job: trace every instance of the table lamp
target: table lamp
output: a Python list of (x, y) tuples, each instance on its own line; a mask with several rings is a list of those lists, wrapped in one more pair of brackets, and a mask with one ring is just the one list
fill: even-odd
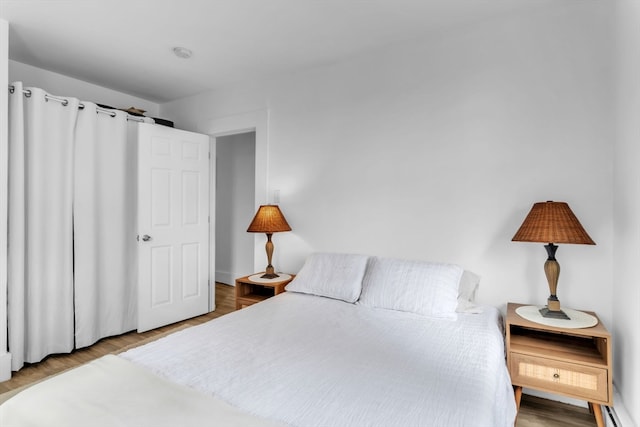
[(266, 233), (267, 237), (266, 250), (268, 260), (268, 264), (266, 268), (265, 273), (261, 278), (268, 279), (273, 279), (279, 277), (275, 272), (272, 263), (272, 258), (274, 247), (271, 239), (273, 233), (280, 232), (291, 231), (291, 228), (277, 205), (261, 205), (248, 228), (246, 232), (253, 232)]
[(563, 202), (536, 202), (511, 241), (534, 242), (548, 243), (545, 246), (548, 258), (543, 266), (550, 290), (550, 295), (547, 302), (547, 306), (539, 310), (543, 317), (562, 319), (570, 319), (561, 309), (560, 303), (556, 293), (560, 267), (555, 257), (557, 246), (553, 243), (587, 244), (595, 246), (595, 242), (591, 239), (567, 204)]

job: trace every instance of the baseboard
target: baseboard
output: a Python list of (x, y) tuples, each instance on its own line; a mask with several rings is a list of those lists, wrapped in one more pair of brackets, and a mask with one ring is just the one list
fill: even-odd
[(6, 352), (0, 354), (0, 382), (6, 381), (11, 379), (11, 360), (12, 358), (10, 353)]
[(609, 407), (603, 407), (603, 414), (605, 421), (605, 427), (622, 427), (622, 424), (613, 408)]
[(610, 408), (607, 412), (610, 416), (607, 420), (607, 427), (638, 427), (636, 423), (632, 419), (623, 403), (622, 399), (617, 389), (614, 384), (614, 406)]

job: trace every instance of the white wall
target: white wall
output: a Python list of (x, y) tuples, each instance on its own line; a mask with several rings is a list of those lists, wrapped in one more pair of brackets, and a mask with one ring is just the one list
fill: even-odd
[(147, 100), (103, 87), (50, 71), (14, 61), (9, 61), (9, 81), (21, 81), (27, 86), (39, 87), (54, 95), (73, 97), (83, 100), (106, 105), (116, 108), (123, 108), (136, 107), (147, 111), (146, 116), (153, 117), (158, 117), (159, 105)]
[[(624, 263), (626, 269), (613, 284), (614, 92), (612, 2), (556, 2), (547, 10), (445, 31), (403, 46), (389, 47), (342, 63), (261, 81), (254, 81), (162, 105), (161, 112), (186, 129), (197, 129), (214, 118), (268, 109), (268, 198), (276, 188), (281, 192), (281, 206), (294, 231), (275, 235), (275, 263), (286, 271), (297, 272), (306, 256), (313, 251), (341, 251), (455, 262), (482, 275), (479, 301), (504, 308), (507, 301), (544, 304), (549, 293), (542, 268), (546, 255), (541, 244), (515, 243), (510, 240), (534, 201), (566, 200), (598, 245), (560, 245), (557, 256), (562, 267), (558, 293), (564, 306), (595, 311), (614, 334), (614, 382), (621, 387), (624, 403), (634, 406), (638, 399), (638, 331), (636, 263), (639, 246), (639, 172), (632, 166), (637, 156), (638, 96), (626, 99), (635, 106), (624, 123), (632, 134), (618, 148), (617, 162), (627, 162), (627, 170), (618, 170), (616, 184), (621, 186), (616, 205), (631, 203), (615, 215), (630, 222), (629, 231), (616, 225), (617, 237), (630, 231), (632, 238), (616, 243), (616, 267)], [(637, 87), (637, 69), (629, 70), (622, 88)], [(633, 33), (633, 43), (626, 49), (638, 66), (638, 37)], [(637, 29), (636, 9), (625, 30)]]
[(216, 243), (216, 281), (233, 285), (235, 279), (252, 273), (254, 266), (254, 235), (246, 232), (255, 212), (254, 204), (255, 198), (255, 132), (241, 133), (216, 138)]
[(311, 251), (341, 251), (456, 262), (484, 276), (479, 300), (504, 307), (507, 301), (545, 303), (548, 291), (542, 267), (546, 254), (541, 244), (514, 243), (510, 240), (534, 201), (567, 200), (598, 246), (563, 245), (557, 255), (562, 268), (558, 295), (566, 306), (597, 311), (607, 325), (612, 322), (611, 293), (601, 288), (612, 281), (612, 169), (610, 71), (606, 67), (609, 44), (608, 21), (600, 19), (608, 6), (600, 2), (568, 2), (552, 10), (443, 32), (412, 44), (384, 49), (346, 62), (260, 82), (252, 82), (163, 105), (160, 113), (193, 130), (209, 119), (265, 108), (269, 109), (269, 190), (281, 190), (281, 206), (294, 231), (275, 235), (277, 265), (295, 273)]
[[(616, 2), (617, 8), (615, 25), (616, 35), (617, 71), (616, 75), (617, 89), (617, 131), (615, 149), (614, 202), (614, 278), (612, 290), (613, 296), (613, 330), (615, 346), (614, 360), (616, 385), (621, 394), (623, 402), (635, 424), (640, 426), (640, 336), (637, 329), (640, 324), (640, 291), (638, 265), (640, 258), (640, 102), (640, 3), (632, 0), (620, 0)], [(633, 424), (622, 422), (625, 427)]]

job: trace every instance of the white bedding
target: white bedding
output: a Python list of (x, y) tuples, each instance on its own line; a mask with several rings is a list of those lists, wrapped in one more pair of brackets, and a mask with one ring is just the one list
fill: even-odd
[(410, 313), (371, 308), (322, 297), (288, 292), (211, 322), (182, 331), (119, 355), (169, 380), (214, 396), (242, 410), (265, 419), (297, 426), (448, 426), (498, 427), (513, 425), (516, 413), (513, 392), (505, 364), (500, 315), (496, 309), (485, 306), (482, 314), (457, 314), (457, 320), (432, 319)]
[(222, 401), (189, 388), (165, 380), (134, 364), (114, 355), (109, 355), (49, 379), (26, 390), (6, 401), (0, 408), (0, 427), (113, 427), (117, 426), (144, 427), (210, 426), (227, 427), (277, 427), (282, 425), (253, 416)]

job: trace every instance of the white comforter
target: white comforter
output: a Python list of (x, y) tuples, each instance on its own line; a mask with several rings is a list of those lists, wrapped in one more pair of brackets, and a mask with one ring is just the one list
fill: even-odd
[(284, 427), (279, 424), (246, 413), (222, 401), (189, 388), (165, 380), (140, 367), (117, 356), (108, 355), (92, 362), (49, 379), (29, 388), (8, 400), (0, 406), (0, 426), (5, 427), (182, 427)]
[(402, 312), (369, 308), (326, 298), (288, 292), (211, 322), (182, 331), (120, 355), (173, 382), (184, 385), (216, 397), (242, 410), (266, 419), (298, 426), (454, 426), (491, 427), (512, 426), (516, 415), (513, 393), (505, 363), (500, 317), (497, 309), (485, 307), (482, 314), (459, 314), (457, 321), (432, 319)]

